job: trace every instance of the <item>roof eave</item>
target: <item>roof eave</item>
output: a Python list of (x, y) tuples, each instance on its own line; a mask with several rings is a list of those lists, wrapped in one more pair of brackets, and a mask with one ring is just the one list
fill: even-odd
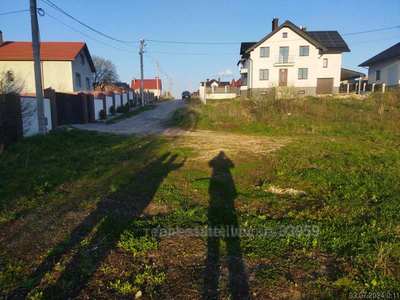
[(248, 54), (280, 30), (285, 27), (287, 27), (291, 29), (315, 46), (324, 52), (328, 50), (327, 48), (307, 34), (307, 32), (303, 31), (297, 26), (293, 23), (287, 20), (279, 26), (273, 31), (268, 34), (253, 46), (246, 50), (247, 55)]

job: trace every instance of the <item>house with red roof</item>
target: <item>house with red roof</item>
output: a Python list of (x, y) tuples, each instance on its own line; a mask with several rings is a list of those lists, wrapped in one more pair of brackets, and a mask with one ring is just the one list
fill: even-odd
[[(155, 95), (153, 96), (160, 97), (162, 94), (162, 82), (160, 78), (157, 77), (153, 79), (144, 79), (143, 81), (143, 85), (144, 91), (151, 92)], [(139, 79), (133, 79), (131, 83), (131, 88), (136, 92), (140, 92), (141, 84), (141, 80)]]
[[(41, 52), (42, 80), (43, 89), (50, 88), (54, 89), (58, 92), (65, 92), (67, 93), (93, 90), (93, 81), (95, 69), (90, 53), (87, 46), (84, 42), (41, 42), (40, 48)], [(0, 72), (10, 72), (13, 76), (22, 86), (22, 92), (27, 93), (35, 93), (34, 66), (32, 46), (32, 42), (3, 41), (1, 31), (0, 34)]]

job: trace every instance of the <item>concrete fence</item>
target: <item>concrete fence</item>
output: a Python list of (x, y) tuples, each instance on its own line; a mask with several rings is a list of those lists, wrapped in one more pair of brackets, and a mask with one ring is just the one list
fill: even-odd
[(204, 102), (206, 102), (206, 100), (231, 99), (236, 98), (240, 93), (240, 89), (235, 87), (228, 86), (220, 87), (209, 87), (201, 86), (199, 87), (199, 91), (200, 99)]
[[(44, 110), (47, 128), (47, 132), (61, 125), (81, 123), (94, 122), (107, 118), (113, 114), (126, 112), (141, 104), (140, 95), (132, 90), (113, 92), (73, 93), (59, 93), (51, 89), (44, 90)], [(35, 95), (28, 95), (9, 94), (5, 95), (0, 95), (0, 154), (4, 147), (15, 142), (21, 138), (31, 136), (39, 133), (37, 113), (37, 103)], [(144, 104), (148, 104), (153, 103), (156, 99), (153, 93), (145, 92), (143, 99)]]
[[(22, 118), (23, 136), (25, 137), (35, 135), (39, 133), (39, 127), (37, 111), (37, 102), (35, 96), (21, 96), (20, 98), (21, 112)], [(46, 98), (44, 100), (44, 112), (46, 120), (46, 130), (47, 132), (53, 129), (53, 124), (52, 120), (51, 107), (50, 99)]]

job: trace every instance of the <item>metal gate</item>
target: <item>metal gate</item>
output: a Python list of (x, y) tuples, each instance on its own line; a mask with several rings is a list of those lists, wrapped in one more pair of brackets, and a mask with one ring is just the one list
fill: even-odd
[(332, 94), (333, 92), (333, 78), (317, 78), (317, 84), (316, 93), (319, 94)]

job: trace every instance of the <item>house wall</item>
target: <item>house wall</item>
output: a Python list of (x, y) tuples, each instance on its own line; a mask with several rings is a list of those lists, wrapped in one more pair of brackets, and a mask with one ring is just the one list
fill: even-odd
[[(72, 92), (71, 62), (67, 61), (41, 61), (42, 69), (42, 80), (43, 88), (45, 89), (50, 87), (60, 92)], [(0, 61), (0, 71), (7, 71), (9, 70), (13, 72), (16, 80), (20, 82), (23, 88), (22, 93), (35, 93), (34, 62), (32, 61)]]
[[(84, 51), (79, 52), (83, 53), (84, 61), (83, 65), (80, 58), (80, 54), (78, 54), (74, 61), (72, 61), (72, 72), (73, 84), (74, 92), (80, 92), (91, 91), (93, 90), (93, 86), (94, 74), (93, 74), (89, 64), (87, 56), (84, 53)], [(79, 73), (81, 76), (82, 86), (80, 87), (78, 86), (75, 73)], [(90, 81), (90, 86), (88, 87), (86, 83), (86, 79), (87, 77)]]
[[(339, 89), (340, 81), (342, 54), (326, 54), (320, 55), (318, 49), (313, 45), (289, 28), (284, 27), (256, 48), (250, 54), (250, 59), (247, 65), (249, 71), (248, 82), (248, 87), (254, 89), (266, 89), (279, 86), (279, 69), (288, 69), (288, 86), (305, 88), (307, 94), (315, 92), (317, 82), (317, 78), (334, 78), (334, 89)], [(275, 66), (279, 58), (279, 48), (285, 46), (289, 47), (289, 62), (293, 61), (293, 65)], [(308, 68), (308, 78), (304, 80), (298, 79), (298, 68)], [(259, 69), (269, 69), (269, 80), (259, 80)], [(260, 47), (270, 47), (270, 57), (260, 57)], [(299, 56), (299, 50), (300, 46), (309, 46), (309, 56)], [(328, 67), (323, 69), (323, 59), (328, 58)], [(283, 31), (288, 33), (287, 38), (282, 38)]]
[[(384, 83), (390, 86), (391, 85), (395, 85), (400, 84), (400, 60), (390, 60), (392, 61), (388, 61), (376, 64), (369, 67), (368, 74), (368, 82), (371, 83), (377, 83), (379, 84)], [(380, 76), (381, 78), (378, 82), (376, 79), (376, 71), (378, 70), (382, 71), (381, 72)]]
[[(89, 91), (93, 90), (91, 86), (88, 90), (86, 86), (86, 77), (90, 79), (91, 85), (93, 82), (93, 74), (85, 56), (85, 65), (81, 65), (79, 56), (73, 62), (69, 61), (41, 61), (42, 69), (42, 79), (43, 89), (50, 88), (50, 87), (58, 92), (64, 92), (66, 93), (84, 91)], [(0, 71), (6, 71), (10, 70), (14, 72), (15, 78), (23, 83), (23, 88), (22, 92), (27, 93), (35, 93), (34, 65), (34, 61), (0, 61)], [(75, 76), (77, 72), (81, 74), (82, 84), (82, 88), (78, 88)]]
[[(42, 68), (43, 88), (45, 89), (50, 87), (58, 92), (62, 92), (69, 93), (73, 91), (73, 84), (71, 66), (71, 61), (42, 61)], [(31, 91), (35, 93), (35, 90)]]

